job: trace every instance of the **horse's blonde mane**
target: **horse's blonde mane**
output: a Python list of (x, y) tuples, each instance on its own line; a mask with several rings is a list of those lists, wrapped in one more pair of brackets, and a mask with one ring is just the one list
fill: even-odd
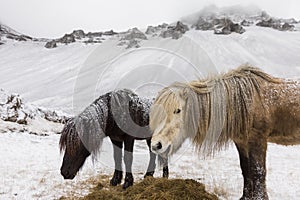
[[(188, 83), (175, 83), (164, 89), (160, 92), (154, 104), (161, 104), (168, 110), (173, 110), (178, 104), (178, 100), (177, 95), (185, 101), (185, 106), (183, 109), (183, 127), (184, 131), (193, 141), (199, 150), (204, 152), (207, 155), (212, 155), (214, 151), (219, 150), (227, 144), (230, 138), (241, 138), (248, 137), (248, 133), (252, 122), (251, 108), (254, 98), (260, 98), (261, 94), (261, 85), (267, 82), (276, 83), (281, 83), (282, 79), (275, 78), (265, 73), (259, 69), (248, 65), (244, 65), (225, 74), (220, 75), (204, 80), (193, 81)], [(156, 115), (157, 119), (153, 122), (159, 121), (161, 116)]]

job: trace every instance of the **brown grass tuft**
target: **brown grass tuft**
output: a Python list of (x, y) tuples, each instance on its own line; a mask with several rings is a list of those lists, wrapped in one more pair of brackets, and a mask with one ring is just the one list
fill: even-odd
[(204, 200), (218, 200), (217, 196), (216, 196), (205, 191), (205, 186), (197, 181), (190, 179), (171, 179), (157, 178), (147, 177), (147, 178), (131, 187), (126, 190), (127, 191), (122, 190), (121, 186), (113, 187), (107, 185), (110, 183), (98, 183), (98, 185), (92, 189), (90, 194), (82, 198), (82, 200), (94, 200), (98, 199), (121, 200), (141, 200), (139, 199), (148, 200), (182, 200), (180, 199), (197, 200), (201, 199)]

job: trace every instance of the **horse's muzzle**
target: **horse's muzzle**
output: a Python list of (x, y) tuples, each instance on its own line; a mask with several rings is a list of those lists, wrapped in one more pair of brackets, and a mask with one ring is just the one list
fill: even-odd
[(161, 149), (162, 149), (162, 145), (161, 142), (159, 142), (153, 145), (152, 146), (152, 151), (156, 152), (157, 151)]
[(64, 178), (65, 179), (73, 179), (74, 178), (76, 174), (70, 173), (69, 170), (61, 170), (61, 174)]
[(167, 158), (169, 155), (171, 149), (171, 145), (168, 145), (166, 149), (165, 146), (163, 149), (163, 147), (161, 143), (162, 142), (157, 142), (157, 143), (151, 146), (151, 148), (152, 152), (153, 152), (160, 155), (161, 156)]

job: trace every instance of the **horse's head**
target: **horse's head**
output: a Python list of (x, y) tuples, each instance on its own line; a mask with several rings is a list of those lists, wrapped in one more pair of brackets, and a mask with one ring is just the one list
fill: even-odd
[(90, 152), (86, 149), (79, 136), (76, 130), (75, 122), (74, 119), (70, 119), (65, 125), (61, 133), (60, 144), (59, 142), (61, 152), (65, 151), (61, 168), (61, 172), (62, 176), (66, 179), (73, 179), (76, 175), (79, 170), (83, 165), (86, 159), (90, 154)]
[(152, 146), (152, 151), (156, 153), (160, 154), (164, 157), (166, 157), (177, 151), (183, 142), (188, 136), (182, 132), (183, 128), (183, 121), (185, 105), (185, 100), (182, 92), (178, 90), (174, 90), (167, 88), (160, 92), (153, 105), (150, 112), (150, 128), (153, 133), (151, 142)]

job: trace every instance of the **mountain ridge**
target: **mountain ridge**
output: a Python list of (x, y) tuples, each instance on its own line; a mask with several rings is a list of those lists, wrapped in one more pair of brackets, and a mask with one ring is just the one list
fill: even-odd
[(234, 32), (237, 33), (242, 34), (246, 31), (245, 27), (252, 26), (257, 26), (271, 28), (281, 31), (299, 31), (294, 26), (300, 22), (293, 18), (287, 19), (271, 17), (268, 13), (254, 6), (241, 6), (219, 7), (212, 5), (203, 8), (203, 9), (198, 12), (181, 18), (179, 21), (169, 24), (165, 23), (154, 26), (152, 25), (147, 27), (146, 31), (142, 31), (135, 27), (122, 32), (116, 32), (112, 30), (108, 31), (86, 32), (80, 29), (65, 34), (61, 37), (56, 39), (38, 38), (34, 38), (30, 36), (19, 33), (8, 26), (0, 24), (0, 45), (5, 44), (8, 40), (12, 40), (20, 42), (32, 41), (35, 42), (44, 42), (47, 49), (55, 48), (62, 45), (66, 45), (71, 43), (78, 42), (86, 44), (99, 44), (110, 37), (117, 37), (120, 41), (119, 45), (128, 48), (139, 48), (141, 40), (146, 40), (150, 37), (157, 37), (179, 39), (187, 30), (211, 31), (215, 34), (221, 34), (226, 35)]

